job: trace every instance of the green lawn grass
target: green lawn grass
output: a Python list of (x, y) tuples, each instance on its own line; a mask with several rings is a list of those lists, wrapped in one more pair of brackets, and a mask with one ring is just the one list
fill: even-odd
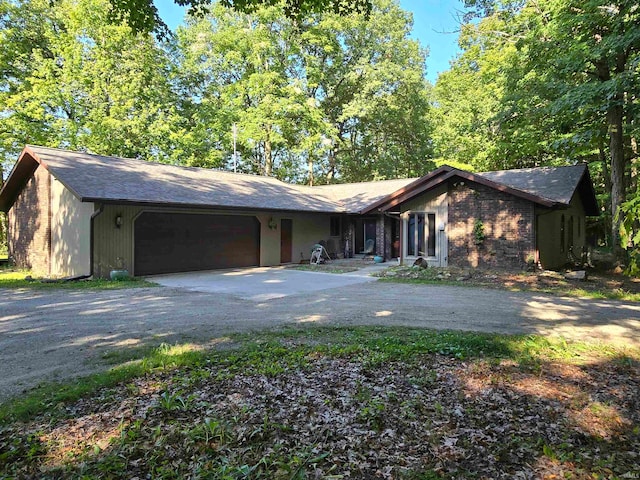
[(148, 287), (158, 286), (156, 284), (142, 279), (132, 278), (121, 280), (113, 281), (105, 279), (96, 279), (73, 281), (44, 281), (36, 278), (26, 279), (32, 275), (29, 271), (6, 268), (0, 270), (0, 288), (6, 288), (13, 289), (22, 288), (45, 289), (116, 289)]

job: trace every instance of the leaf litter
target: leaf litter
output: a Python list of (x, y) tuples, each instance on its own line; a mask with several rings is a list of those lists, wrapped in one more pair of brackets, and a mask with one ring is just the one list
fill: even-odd
[(68, 478), (88, 476), (119, 478), (262, 478), (397, 479), (406, 478), (551, 479), (636, 478), (640, 469), (640, 369), (636, 361), (618, 361), (605, 357), (578, 364), (560, 361), (523, 365), (510, 360), (459, 359), (437, 354), (416, 355), (408, 361), (378, 361), (364, 354), (334, 355), (315, 352), (307, 353), (302, 362), (267, 374), (261, 366), (213, 363), (185, 369), (154, 373), (65, 406), (65, 416), (58, 418), (46, 414), (28, 423), (15, 423), (0, 429), (0, 474), (20, 478)]

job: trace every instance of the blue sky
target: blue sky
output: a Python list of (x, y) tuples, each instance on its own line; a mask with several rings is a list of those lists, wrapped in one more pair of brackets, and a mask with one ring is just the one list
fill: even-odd
[[(435, 82), (438, 73), (445, 71), (449, 68), (449, 63), (459, 51), (457, 45), (458, 15), (463, 9), (463, 2), (459, 0), (400, 0), (401, 7), (413, 13), (414, 24), (413, 35), (423, 46), (427, 46), (430, 52), (427, 61), (427, 77), (431, 82)], [(156, 5), (164, 21), (173, 29), (180, 24), (184, 15), (185, 9), (176, 5), (172, 0), (154, 0)]]

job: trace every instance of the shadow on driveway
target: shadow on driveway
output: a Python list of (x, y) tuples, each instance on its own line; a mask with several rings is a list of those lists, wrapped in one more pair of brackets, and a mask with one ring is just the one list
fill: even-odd
[[(108, 291), (33, 290), (25, 289), (0, 291), (0, 361), (3, 366), (0, 378), (0, 400), (36, 385), (43, 380), (62, 379), (108, 368), (101, 359), (104, 353), (117, 349), (128, 349), (165, 342), (186, 342), (210, 344), (233, 332), (247, 332), (288, 325), (382, 325), (519, 334), (535, 334), (561, 336), (571, 340), (602, 341), (640, 348), (640, 303), (555, 297), (542, 294), (461, 287), (397, 284), (358, 279), (352, 284), (345, 275), (291, 272), (290, 279), (314, 277), (312, 291), (265, 299), (263, 287), (252, 287), (247, 299), (235, 294), (195, 292), (179, 288), (157, 288)], [(266, 277), (257, 275), (264, 285), (277, 289), (281, 285), (265, 281)], [(329, 287), (330, 277), (337, 277), (341, 285)], [(241, 286), (252, 280), (244, 276), (237, 283)]]

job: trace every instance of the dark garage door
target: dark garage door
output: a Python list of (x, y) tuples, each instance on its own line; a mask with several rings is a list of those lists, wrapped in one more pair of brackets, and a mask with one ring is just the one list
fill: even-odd
[(259, 265), (260, 224), (256, 218), (251, 216), (239, 216), (145, 212), (138, 217), (135, 222), (135, 275), (146, 275), (200, 270), (255, 266)]

